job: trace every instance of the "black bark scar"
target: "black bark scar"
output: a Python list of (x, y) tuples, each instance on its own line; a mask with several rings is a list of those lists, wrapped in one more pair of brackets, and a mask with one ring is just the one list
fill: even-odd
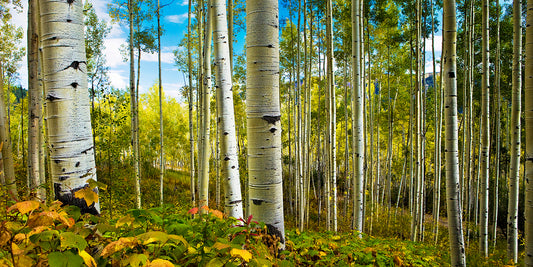
[(86, 62), (84, 61), (73, 61), (70, 65), (63, 69), (64, 70), (65, 70), (71, 67), (76, 70), (81, 70), (80, 68), (80, 64), (86, 64)]
[(281, 116), (272, 116), (266, 115), (261, 118), (271, 124), (275, 124), (276, 122), (280, 120)]

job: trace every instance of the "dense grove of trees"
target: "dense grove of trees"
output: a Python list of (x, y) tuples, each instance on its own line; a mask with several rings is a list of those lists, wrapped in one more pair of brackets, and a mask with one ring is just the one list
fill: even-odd
[[(180, 189), (188, 192), (190, 208), (207, 206), (224, 210), (225, 215), (238, 218), (252, 217), (263, 222), (284, 249), (286, 227), (297, 227), (300, 231), (325, 229), (329, 231), (389, 236), (429, 243), (448, 242), (452, 266), (467, 265), (466, 251), (486, 258), (495, 251), (507, 250), (506, 263), (522, 263), (521, 251), (525, 252), (525, 265), (533, 266), (532, 197), (532, 148), (532, 52), (531, 5), (518, 0), (512, 2), (461, 0), (428, 1), (302, 0), (190, 0), (186, 35), (174, 52), (176, 66), (188, 78), (179, 101), (164, 95), (161, 78), (161, 38), (165, 37), (159, 14), (168, 4), (144, 0), (113, 0), (108, 11), (114, 22), (129, 30), (125, 52), (130, 67), (129, 88), (111, 88), (103, 45), (111, 26), (98, 18), (90, 2), (29, 0), (27, 45), (21, 43), (22, 31), (11, 22), (11, 14), (21, 8), (21, 2), (2, 0), (0, 4), (1, 33), (0, 62), (0, 134), (2, 152), (1, 181), (13, 201), (27, 196), (42, 201), (58, 200), (81, 208), (82, 212), (105, 215), (106, 197), (98, 202), (99, 186), (106, 184), (111, 192), (119, 178), (130, 187), (128, 208), (144, 208), (165, 204), (167, 195), (179, 188), (166, 188), (167, 171), (181, 171), (190, 174), (190, 185)], [(139, 94), (142, 52), (159, 53), (159, 79), (147, 93)], [(14, 87), (17, 69), (25, 51), (28, 56), (28, 89)], [(142, 180), (157, 176), (160, 184), (143, 185)], [(237, 38), (245, 33), (245, 45)], [(89, 205), (88, 198), (97, 200)]]

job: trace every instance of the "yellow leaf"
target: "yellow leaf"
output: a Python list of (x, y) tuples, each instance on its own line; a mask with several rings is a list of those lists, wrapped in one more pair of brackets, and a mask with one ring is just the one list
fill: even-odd
[(237, 248), (232, 248), (230, 252), (230, 255), (233, 257), (239, 256), (240, 257), (245, 261), (247, 262), (252, 258), (252, 254), (248, 251), (247, 250), (235, 249)]
[(20, 255), (16, 257), (16, 262), (17, 264), (15, 266), (19, 267), (34, 266), (34, 260), (30, 257), (26, 255)]
[(103, 250), (101, 255), (105, 258), (114, 253), (123, 249), (124, 248), (129, 247), (127, 248), (132, 248), (137, 245), (137, 241), (136, 239), (131, 237), (126, 237), (128, 238), (121, 238), (117, 241), (112, 242), (107, 245)]
[(219, 243), (221, 242), (217, 242), (213, 245), (213, 249), (214, 248), (218, 250), (222, 250), (228, 248), (232, 247), (231, 246), (227, 244)]
[(165, 243), (168, 239), (168, 235), (166, 233), (158, 231), (149, 231), (151, 232), (144, 233), (137, 236), (137, 240), (138, 239), (144, 242), (142, 243), (145, 245), (155, 242)]
[(25, 239), (26, 239), (27, 236), (26, 235), (22, 233), (19, 233), (14, 236), (14, 240), (15, 242), (19, 242)]
[(323, 257), (327, 255), (324, 251), (319, 251), (319, 255), (318, 253), (319, 257)]
[(119, 219), (116, 224), (115, 227), (117, 227), (117, 228), (124, 225), (131, 226), (132, 222), (135, 220), (129, 213), (128, 215)]
[(403, 262), (403, 260), (397, 256), (394, 256), (393, 263), (394, 261), (395, 266), (402, 266)]
[(87, 252), (83, 250), (84, 251), (80, 251), (79, 254), (83, 259), (85, 263), (88, 267), (96, 267), (97, 265), (93, 257), (87, 253)]
[(147, 265), (147, 266), (152, 267), (174, 267), (174, 264), (173, 264), (169, 261), (161, 259), (156, 259)]
[(11, 238), (11, 235), (9, 231), (8, 233), (8, 230), (4, 228), (3, 227), (1, 232), (0, 230), (0, 246), (2, 246), (8, 243), (8, 242)]
[(79, 199), (84, 199), (86, 202), (88, 207), (89, 206), (93, 204), (93, 203), (98, 202), (98, 194), (95, 192), (89, 187), (86, 187), (82, 189), (75, 192), (75, 197)]
[(25, 252), (24, 251), (24, 250), (19, 247), (16, 243), (12, 243), (12, 254), (15, 255), (19, 255)]
[(337, 241), (341, 239), (342, 238), (338, 235), (335, 236), (334, 237), (333, 235), (332, 240)]
[(13, 211), (11, 210), (17, 209), (21, 214), (25, 214), (39, 208), (39, 202), (35, 201), (25, 201), (23, 202), (19, 202), (15, 204), (8, 209), (8, 212)]

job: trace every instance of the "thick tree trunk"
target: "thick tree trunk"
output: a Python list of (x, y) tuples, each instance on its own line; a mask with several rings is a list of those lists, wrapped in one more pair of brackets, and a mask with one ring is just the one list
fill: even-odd
[(458, 136), (457, 113), (456, 59), (456, 41), (457, 37), (456, 26), (455, 0), (444, 0), (443, 7), (443, 38), (444, 44), (442, 73), (444, 73), (443, 79), (445, 94), (445, 123), (446, 127), (445, 136), (445, 140), (446, 180), (447, 208), (449, 228), (450, 252), (452, 266), (465, 266), (465, 255), (462, 226), (462, 214), (460, 198), (459, 168), (458, 161)]
[(3, 88), (4, 88), (4, 67), (0, 62), (0, 130), (0, 142), (2, 156), (3, 170), (3, 174), (5, 178), (5, 182), (8, 190), (9, 198), (13, 200), (18, 200), (18, 195), (15, 176), (14, 169), (14, 165), (12, 149), (11, 138), (9, 132), (9, 126), (7, 117), (5, 100)]
[(282, 249), (285, 243), (284, 232), (282, 177), (281, 131), (279, 93), (279, 19), (278, 2), (273, 0), (246, 0), (247, 40), (247, 95), (247, 114), (249, 185), (248, 184), (250, 207), (250, 214), (259, 221), (263, 221), (267, 226), (269, 233), (279, 238)]
[(50, 172), (53, 180), (56, 199), (66, 204), (79, 206), (83, 212), (99, 214), (99, 201), (87, 206), (86, 201), (75, 197), (73, 193), (88, 186), (88, 179), (96, 180), (96, 173), (91, 126), (89, 97), (87, 85), (86, 63), (83, 27), (83, 5), (82, 1), (67, 2), (49, 0), (41, 2), (41, 10), (43, 50), (45, 68), (43, 72), (46, 88), (45, 94), (46, 98), (48, 134), (51, 166)]
[(222, 177), (224, 182), (225, 202), (225, 213), (229, 216), (236, 218), (243, 218), (243, 213), (238, 159), (237, 140), (235, 130), (235, 118), (234, 109), (229, 47), (227, 39), (228, 35), (228, 29), (226, 17), (226, 9), (225, 0), (212, 0), (212, 11), (214, 23), (214, 34), (215, 64), (217, 67), (217, 89), (218, 93), (217, 104), (218, 116), (217, 120), (220, 124), (219, 132), (221, 149), (221, 154), (224, 159), (222, 163)]

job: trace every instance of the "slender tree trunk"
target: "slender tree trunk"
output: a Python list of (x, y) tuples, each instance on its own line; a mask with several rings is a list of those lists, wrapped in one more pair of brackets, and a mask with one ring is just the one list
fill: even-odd
[(525, 111), (526, 149), (525, 154), (525, 170), (526, 184), (525, 201), (526, 205), (525, 210), (525, 260), (525, 266), (533, 266), (533, 75), (531, 75), (533, 72), (533, 1), (528, 1), (527, 4), (526, 29), (525, 52), (525, 91), (524, 89)]
[[(200, 151), (201, 160), (201, 164), (199, 167), (199, 206), (201, 207), (208, 206), (209, 186), (209, 160), (210, 152), (209, 148), (210, 140), (210, 103), (211, 95), (210, 95), (212, 83), (211, 70), (211, 55), (212, 25), (212, 13), (209, 7), (206, 19), (207, 19), (203, 52), (203, 76), (202, 99), (202, 111), (203, 116), (202, 125), (202, 139)], [(208, 0), (207, 6), (211, 7), (211, 0)], [(201, 209), (203, 213), (206, 210)]]
[(496, 51), (495, 74), (496, 100), (496, 118), (495, 122), (496, 126), (496, 136), (495, 171), (494, 201), (493, 218), (493, 245), (495, 251), (496, 249), (497, 234), (498, 222), (499, 196), (500, 162), (501, 134), (501, 125), (500, 121), (501, 117), (501, 111), (500, 74), (501, 70), (500, 53), (500, 20), (501, 8), (499, 3), (497, 1), (497, 19), (496, 38), (497, 46)]
[(335, 81), (333, 69), (333, 35), (332, 4), (332, 0), (327, 0), (326, 4), (327, 6), (326, 22), (327, 46), (327, 85), (329, 93), (329, 119), (328, 123), (330, 132), (327, 134), (330, 138), (329, 142), (330, 152), (329, 156), (330, 166), (331, 188), (330, 187), (332, 198), (332, 214), (333, 230), (337, 232), (337, 189), (336, 156), (336, 106)]
[(48, 138), (50, 143), (51, 163), (50, 173), (54, 183), (55, 198), (66, 204), (80, 206), (82, 212), (99, 214), (100, 206), (98, 201), (88, 206), (85, 200), (75, 197), (74, 193), (88, 186), (88, 179), (96, 180), (96, 173), (90, 115), (90, 106), (87, 85), (85, 48), (83, 34), (83, 4), (80, 0), (71, 3), (50, 0), (41, 2), (41, 10), (43, 50), (43, 55), (46, 60), (43, 74), (46, 85), (46, 95)]
[(163, 103), (163, 93), (162, 89), (161, 68), (161, 36), (160, 13), (160, 1), (158, 0), (157, 5), (157, 24), (158, 28), (157, 31), (158, 37), (157, 35), (158, 41), (158, 83), (159, 103), (160, 135), (160, 205), (163, 205), (164, 197), (163, 199), (164, 188), (163, 183), (164, 185), (165, 162), (164, 155), (164, 146), (163, 111), (162, 107)]
[(285, 237), (283, 213), (282, 169), (281, 154), (282, 145), (281, 140), (281, 118), (279, 98), (279, 31), (278, 18), (279, 14), (278, 1), (270, 0), (246, 0), (246, 9), (247, 37), (246, 41), (247, 67), (247, 117), (249, 182), (248, 186), (250, 203), (250, 214), (259, 221), (263, 221), (266, 225), (269, 233), (279, 239), (281, 250), (285, 245)]
[(456, 26), (455, 0), (444, 0), (443, 5), (443, 40), (444, 44), (443, 57), (443, 66), (442, 73), (444, 73), (443, 79), (445, 94), (445, 123), (446, 127), (445, 136), (446, 153), (445, 151), (446, 169), (446, 181), (447, 207), (449, 231), (451, 266), (465, 266), (465, 255), (462, 226), (462, 212), (460, 198), (459, 167), (458, 162), (458, 138), (457, 115), (457, 97), (456, 74), (456, 41), (457, 37)]
[(193, 73), (192, 68), (192, 46), (191, 37), (192, 33), (191, 28), (192, 4), (192, 0), (188, 0), (188, 25), (187, 29), (188, 33), (187, 39), (188, 67), (189, 89), (188, 99), (189, 105), (189, 129), (190, 151), (190, 182), (191, 200), (192, 208), (196, 206), (196, 195), (195, 188), (196, 190), (195, 181), (195, 151), (194, 138), (193, 115), (193, 90), (192, 77)]
[(221, 153), (224, 158), (222, 166), (222, 176), (224, 181), (225, 203), (225, 213), (229, 216), (236, 218), (242, 218), (243, 214), (237, 146), (237, 140), (235, 132), (235, 121), (231, 72), (229, 46), (227, 41), (228, 31), (226, 16), (226, 9), (225, 0), (213, 0), (212, 11), (214, 22), (214, 33), (215, 63), (217, 67), (217, 92), (218, 90), (217, 109), (220, 116), (216, 119), (220, 122)]
[(131, 138), (133, 157), (133, 161), (135, 173), (134, 176), (134, 180), (136, 199), (136, 208), (141, 209), (141, 200), (140, 177), (139, 157), (138, 142), (138, 130), (136, 126), (136, 110), (137, 106), (135, 80), (134, 54), (133, 35), (133, 0), (128, 0), (129, 29), (129, 36), (130, 70), (130, 90), (131, 122), (132, 134)]
[(361, 82), (364, 78), (361, 74), (361, 35), (360, 18), (362, 14), (361, 8), (362, 0), (352, 0), (352, 63), (352, 122), (353, 142), (353, 153), (352, 151), (353, 168), (353, 229), (359, 232), (363, 232), (363, 223), (364, 219), (363, 215), (364, 207), (364, 164), (365, 160), (364, 117), (364, 100), (363, 95), (364, 87)]
[(511, 158), (509, 186), (508, 221), (508, 234), (507, 238), (508, 248), (508, 256), (514, 263), (518, 263), (518, 205), (520, 164), (521, 136), (521, 125), (520, 121), (521, 107), (521, 74), (522, 32), (521, 25), (522, 21), (521, 10), (521, 0), (513, 0), (513, 43), (512, 98), (512, 108), (511, 127), (512, 131), (511, 142)]
[(5, 182), (8, 190), (9, 198), (13, 200), (18, 200), (18, 195), (14, 170), (14, 165), (12, 149), (11, 138), (9, 132), (9, 126), (7, 118), (5, 99), (3, 90), (5, 77), (4, 76), (4, 67), (2, 63), (0, 63), (0, 130), (0, 135), (3, 169), (3, 173), (5, 178)]
[(490, 121), (489, 114), (489, 103), (490, 99), (489, 88), (489, 80), (490, 76), (489, 69), (489, 0), (483, 0), (482, 25), (482, 47), (483, 65), (482, 92), (482, 107), (481, 140), (482, 147), (481, 150), (481, 177), (480, 186), (481, 190), (480, 211), (480, 250), (485, 257), (488, 257), (488, 227), (489, 199), (489, 166), (490, 144), (490, 129), (489, 125)]
[(29, 106), (28, 111), (29, 115), (28, 134), (28, 178), (30, 182), (30, 187), (31, 191), (35, 191), (35, 197), (41, 201), (46, 201), (46, 190), (43, 177), (40, 176), (40, 171), (42, 167), (40, 163), (41, 149), (42, 149), (40, 140), (42, 121), (42, 108), (41, 100), (42, 94), (39, 82), (40, 71), (39, 60), (39, 22), (40, 18), (39, 13), (39, 2), (34, 0), (29, 0), (28, 15), (28, 86), (29, 84), (28, 92)]

